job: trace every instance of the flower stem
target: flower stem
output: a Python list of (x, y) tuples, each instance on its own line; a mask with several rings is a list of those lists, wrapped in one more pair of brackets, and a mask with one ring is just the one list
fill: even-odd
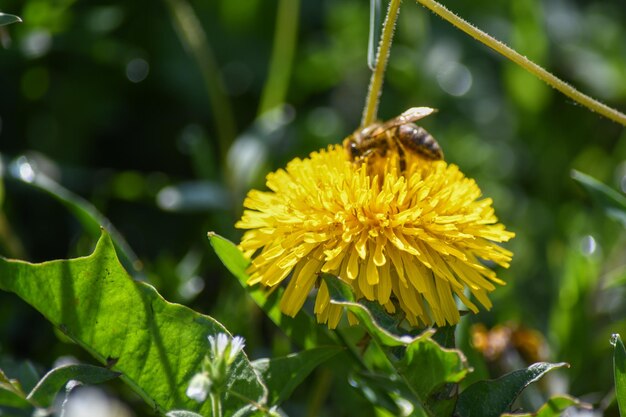
[(216, 393), (212, 392), (210, 395), (211, 406), (212, 412), (212, 417), (222, 417), (223, 413), (222, 412), (222, 406), (221, 402), (220, 393)]
[(369, 86), (366, 102), (361, 121), (361, 126), (367, 126), (371, 124), (376, 120), (380, 96), (382, 88), (384, 76), (393, 38), (395, 26), (399, 12), (401, 0), (390, 0), (390, 1), (383, 27), (381, 39), (378, 49), (375, 68), (371, 76)]
[(507, 58), (531, 73), (565, 95), (594, 112), (596, 112), (620, 124), (626, 126), (626, 115), (580, 92), (516, 51), (482, 31), (453, 13), (435, 0), (415, 0), (420, 4), (469, 35)]

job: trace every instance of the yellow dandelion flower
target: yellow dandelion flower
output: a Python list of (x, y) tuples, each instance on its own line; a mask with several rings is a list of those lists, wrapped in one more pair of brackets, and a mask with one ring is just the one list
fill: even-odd
[(497, 245), (515, 236), (497, 221), (490, 198), (480, 199), (481, 192), (474, 180), (464, 176), (457, 166), (441, 161), (427, 161), (415, 155), (406, 155), (406, 170), (400, 171), (397, 158), (385, 159), (383, 168), (349, 161), (342, 146), (337, 145), (311, 154), (309, 158), (292, 160), (285, 168), (267, 175), (267, 191), (251, 190), (244, 203), (246, 209), (236, 228), (247, 229), (239, 246), (251, 260), (249, 283), (272, 287), (290, 279), (279, 306), (286, 315), (295, 316), (312, 290), (319, 284), (314, 310), (319, 322), (335, 328), (341, 317), (341, 308), (330, 303), (328, 287), (317, 279), (320, 272), (333, 274), (351, 286), (357, 299), (375, 300), (392, 314), (399, 306), (412, 326), (456, 324), (460, 318), (455, 295), (470, 311), (477, 312), (479, 308), (468, 298), (467, 291), (487, 310), (492, 306), (487, 294), (503, 283), (483, 260), (508, 268), (513, 253)]

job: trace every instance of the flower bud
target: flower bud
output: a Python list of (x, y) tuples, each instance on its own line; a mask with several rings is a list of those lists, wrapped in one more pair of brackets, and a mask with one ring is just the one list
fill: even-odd
[(212, 385), (211, 380), (208, 375), (204, 372), (194, 375), (186, 391), (186, 395), (191, 399), (201, 403), (205, 401), (207, 397)]

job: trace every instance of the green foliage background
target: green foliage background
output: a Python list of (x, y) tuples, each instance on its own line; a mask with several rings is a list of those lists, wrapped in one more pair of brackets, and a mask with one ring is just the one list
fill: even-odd
[[(181, 7), (180, 1), (90, 2), (30, 0), (6, 0), (0, 11), (19, 15), (25, 22), (0, 28), (0, 150), (4, 183), (0, 231), (1, 255), (37, 261), (89, 254), (98, 235), (48, 192), (51, 184), (36, 187), (26, 182), (30, 166), (87, 201), (108, 218), (144, 264), (137, 275), (154, 285), (167, 300), (180, 302), (217, 319), (232, 332), (246, 337), (249, 357), (289, 354), (291, 343), (267, 320), (209, 249), (205, 231), (213, 230), (236, 241), (239, 235), (232, 226), (240, 214), (246, 189), (263, 186), (264, 173), (283, 166), (289, 159), (338, 142), (358, 126), (369, 77), (367, 65), (368, 5), (367, 0), (301, 1), (292, 70), (285, 82), (287, 106), (259, 121), (259, 105), (268, 81), (278, 1), (224, 0), (190, 3), (206, 34), (216, 69), (209, 82), (177, 33), (173, 10)], [(499, 218), (518, 235), (508, 246), (516, 254), (510, 269), (499, 273), (508, 284), (493, 294), (494, 309), (466, 319), (467, 325), (480, 322), (489, 326), (514, 322), (539, 330), (550, 348), (546, 360), (570, 362), (571, 369), (557, 372), (554, 383), (594, 404), (610, 404), (605, 415), (619, 415), (610, 400), (612, 386), (610, 334), (626, 331), (624, 293), (626, 242), (623, 225), (609, 217), (569, 175), (574, 168), (620, 190), (626, 190), (626, 134), (624, 128), (581, 108), (414, 3), (403, 2), (379, 114), (384, 120), (420, 104), (440, 110), (422, 123), (442, 144), (447, 159), (475, 178), (486, 196), (493, 198)], [(626, 11), (621, 1), (519, 0), (512, 2), (450, 0), (446, 6), (587, 93), (623, 111), (626, 107)], [(92, 360), (76, 346), (65, 343), (41, 316), (12, 294), (0, 292), (0, 362), (30, 360), (45, 370), (62, 354)], [(333, 379), (332, 364), (306, 379), (286, 408), (291, 415), (306, 415), (306, 408), (317, 402), (324, 415), (347, 415), (365, 404), (343, 381)], [(109, 387), (140, 414), (149, 412), (136, 397), (119, 384)], [(523, 365), (500, 363), (490, 369), (492, 378)], [(209, 89), (212, 82), (221, 84), (218, 102), (212, 101)], [(214, 118), (232, 109), (232, 134), (228, 133), (228, 117)], [(281, 102), (280, 86), (272, 88)]]

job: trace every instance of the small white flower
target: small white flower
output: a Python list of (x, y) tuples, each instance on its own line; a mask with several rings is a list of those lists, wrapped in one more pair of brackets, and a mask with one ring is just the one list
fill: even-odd
[(230, 342), (227, 334), (223, 333), (220, 333), (215, 337), (209, 334), (208, 339), (214, 361), (215, 359), (223, 357)]
[(237, 355), (241, 352), (245, 345), (245, 339), (239, 336), (236, 336), (231, 339), (226, 333), (220, 333), (215, 336), (209, 335), (208, 339), (210, 346), (213, 361), (217, 361), (223, 359), (226, 363), (228, 365), (232, 364)]
[(206, 373), (202, 372), (194, 375), (186, 391), (186, 395), (191, 399), (201, 403), (205, 401), (208, 395), (211, 385), (211, 381)]
[(232, 364), (232, 363), (236, 357), (243, 349), (245, 345), (245, 340), (244, 338), (239, 336), (235, 336), (231, 341), (230, 348), (228, 356), (227, 361), (228, 364)]

